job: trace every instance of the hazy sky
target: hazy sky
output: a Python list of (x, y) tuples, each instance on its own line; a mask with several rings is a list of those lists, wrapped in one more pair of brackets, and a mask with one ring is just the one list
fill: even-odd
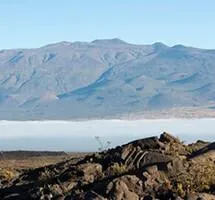
[(91, 41), (95, 39), (110, 38), (117, 37), (129, 42), (141, 44), (147, 44), (157, 42), (163, 42), (169, 45), (180, 44), (205, 48), (215, 48), (215, 0), (0, 0), (0, 49), (24, 47), (25, 48), (38, 47), (50, 43), (62, 41)]

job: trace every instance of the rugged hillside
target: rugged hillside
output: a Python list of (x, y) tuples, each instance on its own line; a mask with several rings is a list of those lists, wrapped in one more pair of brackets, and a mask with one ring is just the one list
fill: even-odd
[(186, 145), (181, 142), (167, 133), (163, 133), (159, 138), (153, 137), (135, 141), (103, 152), (90, 155), (78, 160), (72, 159), (53, 165), (23, 172), (18, 177), (11, 180), (1, 179), (0, 199), (7, 200), (56, 199), (70, 199), (105, 200), (137, 200), (141, 199), (146, 200), (179, 200), (183, 199), (192, 200), (215, 200), (215, 143), (207, 143), (202, 141), (198, 141), (194, 144)]
[(182, 107), (208, 108), (214, 111), (215, 87), (214, 81), (215, 73), (215, 50), (205, 50), (178, 45), (170, 47), (160, 43), (156, 43), (152, 45), (137, 45), (129, 44), (118, 39), (111, 39), (109, 40), (96, 40), (90, 43), (78, 42), (71, 43), (65, 42), (49, 45), (36, 49), (27, 49), (5, 50), (0, 51), (0, 119), (64, 119), (98, 117), (117, 116), (132, 113), (141, 113), (163, 109)]

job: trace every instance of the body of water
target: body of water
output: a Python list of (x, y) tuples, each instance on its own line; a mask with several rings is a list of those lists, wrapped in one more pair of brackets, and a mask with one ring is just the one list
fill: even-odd
[(0, 121), (0, 150), (39, 150), (82, 151), (96, 151), (100, 146), (95, 137), (98, 136), (105, 147), (107, 141), (110, 141), (112, 147), (126, 143), (136, 139), (153, 136), (159, 136), (164, 131), (171, 133), (186, 142), (193, 142), (199, 139), (210, 141), (215, 141), (215, 119), (164, 119), (152, 120), (145, 119), (141, 120), (101, 120), (79, 121)]

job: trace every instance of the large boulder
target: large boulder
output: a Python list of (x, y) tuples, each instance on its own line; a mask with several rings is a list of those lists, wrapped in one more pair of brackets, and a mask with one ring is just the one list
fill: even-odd
[(108, 197), (108, 199), (121, 200), (129, 199), (130, 200), (139, 200), (142, 195), (143, 197), (143, 184), (141, 180), (135, 176), (133, 175), (126, 175), (119, 178), (117, 178), (110, 182), (107, 186), (106, 190), (106, 194)]

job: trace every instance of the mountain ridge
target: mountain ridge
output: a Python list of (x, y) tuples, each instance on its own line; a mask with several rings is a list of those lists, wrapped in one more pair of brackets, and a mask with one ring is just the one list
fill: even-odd
[(145, 44), (141, 43), (137, 43), (127, 42), (127, 41), (117, 37), (114, 38), (109, 38), (97, 39), (89, 41), (72, 41), (66, 40), (58, 41), (42, 45), (38, 47), (29, 47), (21, 48), (23, 47), (13, 48), (4, 48), (0, 49), (0, 53), (4, 51), (10, 51), (29, 50), (33, 50), (50, 47), (50, 46), (63, 45), (67, 46), (79, 44), (90, 44), (103, 43), (101, 42), (107, 43), (112, 41), (113, 42), (119, 43), (136, 46), (162, 46), (172, 48), (189, 48), (201, 50), (210, 51), (215, 51), (215, 49), (209, 48), (202, 48), (195, 46), (197, 47), (190, 45), (178, 44), (168, 45), (163, 42), (155, 41), (157, 42)]
[(208, 108), (210, 112), (214, 112), (211, 108), (215, 103), (215, 86), (214, 82), (215, 68), (215, 51), (177, 45), (170, 47), (162, 43), (155, 43), (151, 45), (141, 45), (131, 44), (117, 38), (109, 39), (95, 40), (91, 42), (69, 42), (65, 41), (44, 46), (39, 48), (29, 49), (1, 50), (0, 55), (0, 119), (66, 119), (104, 117), (110, 116), (114, 117), (127, 114), (142, 113), (155, 110), (188, 107)]

